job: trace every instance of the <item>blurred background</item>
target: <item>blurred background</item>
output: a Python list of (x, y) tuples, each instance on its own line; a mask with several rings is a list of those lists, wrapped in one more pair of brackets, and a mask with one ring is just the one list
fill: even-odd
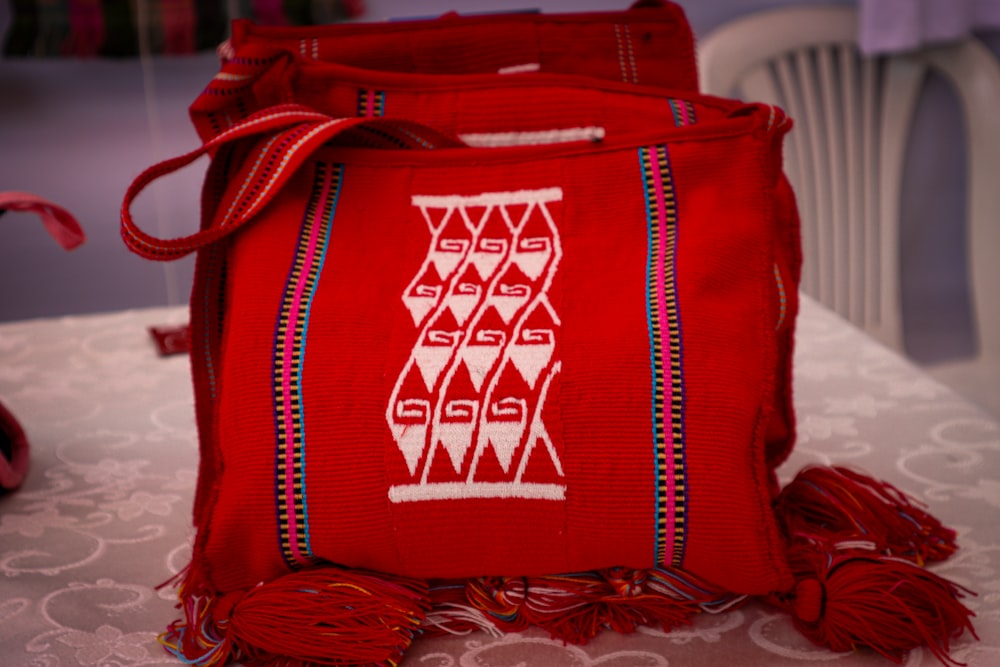
[[(193, 261), (156, 264), (136, 258), (123, 247), (118, 234), (119, 209), (126, 187), (144, 167), (195, 148), (199, 143), (187, 117), (187, 107), (218, 69), (219, 62), (213, 46), (225, 38), (229, 15), (252, 15), (254, 4), (248, 0), (197, 4), (202, 22), (195, 33), (174, 42), (156, 17), (175, 0), (121, 0), (115, 4), (133, 20), (112, 25), (101, 49), (69, 38), (67, 16), (57, 16), (59, 2), (0, 1), (0, 36), (5, 50), (0, 62), (0, 190), (25, 190), (50, 199), (74, 212), (89, 236), (87, 244), (70, 254), (62, 252), (30, 217), (9, 215), (0, 220), (0, 321), (186, 303), (191, 284)], [(929, 75), (920, 95), (904, 172), (900, 238), (904, 336), (902, 351), (919, 364), (929, 364), (969, 356), (975, 349), (967, 274), (964, 129), (957, 100), (943, 79)], [(433, 16), (452, 10), (468, 13), (530, 9), (558, 12), (625, 9), (631, 0), (357, 0), (327, 3), (324, 20), (378, 21), (415, 16)], [(156, 184), (143, 195), (133, 209), (142, 227), (163, 237), (183, 236), (197, 229), (201, 168), (192, 168)], [(680, 0), (699, 39), (738, 17), (776, 7), (794, 5), (854, 5), (855, 0)], [(49, 34), (26, 38), (15, 31), (15, 17), (29, 6), (48, 13)], [(979, 25), (976, 34), (995, 54), (1000, 54), (1000, 16), (996, 25)], [(942, 0), (937, 4), (965, 12), (974, 2)]]

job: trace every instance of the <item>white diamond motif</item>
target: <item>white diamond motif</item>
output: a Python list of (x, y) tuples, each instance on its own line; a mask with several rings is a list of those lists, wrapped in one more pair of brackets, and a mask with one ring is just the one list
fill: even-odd
[[(553, 210), (562, 203), (561, 188), (475, 194), (413, 196), (412, 203), (426, 223), (430, 235), (426, 258), (401, 297), (417, 328), (409, 359), (394, 384), (386, 410), (387, 425), (411, 476), (390, 486), (391, 503), (482, 498), (519, 498), (554, 501), (565, 500), (565, 487), (559, 453), (542, 420), (550, 386), (561, 370), (558, 354), (559, 320), (549, 301), (549, 290), (563, 254)], [(542, 477), (524, 479), (532, 457), (548, 457)], [(416, 367), (428, 393), (421, 394), (412, 381), (403, 382)], [(492, 471), (486, 479), (478, 476), (484, 463)], [(493, 463), (482, 457), (491, 452)], [(440, 454), (446, 462), (435, 465)]]

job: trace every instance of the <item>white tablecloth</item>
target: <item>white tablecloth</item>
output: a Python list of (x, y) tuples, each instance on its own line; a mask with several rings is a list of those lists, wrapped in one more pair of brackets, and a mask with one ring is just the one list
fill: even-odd
[[(177, 308), (0, 324), (0, 399), (20, 418), (32, 444), (32, 469), (21, 490), (0, 498), (0, 666), (127, 665), (178, 664), (157, 644), (156, 636), (175, 616), (173, 592), (155, 587), (185, 566), (189, 557), (190, 510), (196, 475), (197, 449), (187, 357), (159, 358), (145, 330), (146, 325), (184, 322), (185, 312)], [(1000, 425), (839, 319), (806, 299), (800, 320), (796, 365), (796, 400), (801, 436), (794, 455), (782, 471), (786, 478), (808, 462), (852, 464), (890, 481), (929, 504), (933, 513), (960, 532), (960, 551), (936, 571), (979, 593), (968, 601), (981, 641), (965, 637), (953, 649), (954, 657), (971, 665), (1000, 665)], [(870, 652), (835, 654), (813, 646), (793, 629), (788, 617), (762, 605), (753, 604), (719, 615), (701, 615), (690, 627), (667, 634), (649, 628), (628, 637), (606, 631), (585, 647), (565, 646), (536, 631), (496, 638), (484, 634), (416, 641), (404, 667), (624, 667), (708, 665), (790, 665), (816, 661), (837, 665), (889, 665), (888, 661)], [(928, 650), (916, 650), (904, 664), (910, 666), (938, 664)]]

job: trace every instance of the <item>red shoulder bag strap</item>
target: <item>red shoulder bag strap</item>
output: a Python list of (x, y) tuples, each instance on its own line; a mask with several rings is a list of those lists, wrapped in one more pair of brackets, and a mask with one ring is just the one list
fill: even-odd
[(0, 196), (0, 212), (7, 211), (17, 211), (34, 213), (39, 217), (50, 235), (66, 250), (71, 250), (82, 244), (85, 240), (85, 233), (77, 220), (70, 212), (48, 200), (30, 193), (17, 191), (1, 191)]
[[(251, 220), (275, 195), (296, 170), (317, 150), (337, 136), (350, 135), (352, 143), (378, 148), (401, 148), (424, 149), (465, 146), (462, 142), (410, 121), (360, 117), (333, 118), (301, 105), (290, 104), (272, 107), (256, 113), (189, 153), (159, 163), (142, 172), (127, 190), (121, 210), (121, 233), (126, 246), (137, 254), (151, 260), (168, 261), (180, 258), (230, 235)], [(145, 232), (136, 225), (130, 210), (132, 202), (153, 181), (187, 166), (203, 155), (214, 155), (218, 149), (248, 141), (254, 143), (242, 169), (243, 185), (226, 202), (219, 202), (215, 211), (203, 211), (204, 227), (199, 231), (187, 236), (171, 239), (161, 239)]]

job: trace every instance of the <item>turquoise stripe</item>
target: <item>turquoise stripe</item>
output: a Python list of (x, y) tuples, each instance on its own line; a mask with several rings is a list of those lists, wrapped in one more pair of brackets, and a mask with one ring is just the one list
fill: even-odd
[[(343, 165), (336, 165), (334, 169), (335, 189), (332, 194), (333, 200), (328, 218), (323, 223), (326, 227), (322, 235), (322, 246), (313, 286), (308, 295), (305, 310), (305, 318), (303, 326), (301, 359), (305, 358), (312, 304), (326, 260), (329, 243), (329, 236), (338, 203), (342, 185)], [(305, 426), (307, 422), (305, 414), (305, 402), (303, 397), (301, 401), (301, 449), (302, 513), (303, 518), (306, 550), (310, 558), (315, 557), (311, 544), (311, 537), (308, 504), (306, 454), (306, 441)], [(302, 369), (305, 363), (300, 363), (296, 371), (296, 376), (295, 380), (301, 397), (302, 377)]]
[[(662, 511), (660, 501), (658, 471), (658, 461), (660, 434), (660, 426), (656, 414), (656, 402), (657, 388), (661, 380), (655, 357), (656, 345), (653, 316), (653, 308), (651, 295), (654, 288), (656, 255), (654, 247), (652, 205), (650, 196), (651, 186), (647, 179), (647, 160), (651, 171), (653, 167), (653, 156), (649, 148), (639, 148), (640, 169), (643, 179), (643, 189), (647, 226), (647, 269), (645, 298), (651, 374), (651, 426), (653, 450), (654, 488), (654, 526), (659, 527)], [(658, 544), (654, 543), (654, 563), (658, 558)]]
[(680, 126), (684, 125), (683, 120), (679, 114), (676, 101), (672, 99), (668, 100), (674, 118), (675, 126)]

